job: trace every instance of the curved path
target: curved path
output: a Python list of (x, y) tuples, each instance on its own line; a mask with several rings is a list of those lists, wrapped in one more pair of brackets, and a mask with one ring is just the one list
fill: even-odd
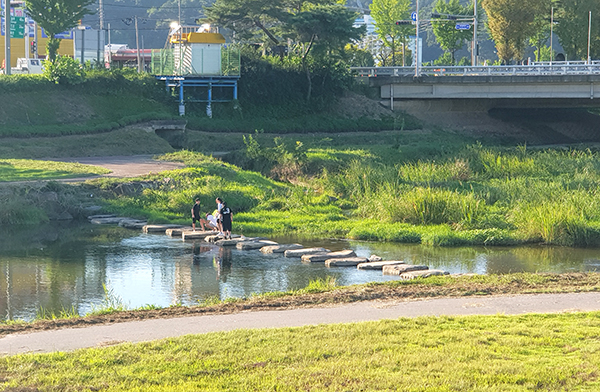
[(0, 355), (7, 355), (23, 353), (40, 353), (58, 351), (70, 351), (83, 348), (106, 346), (128, 342), (134, 343), (178, 336), (241, 329), (291, 327), (322, 324), (357, 322), (405, 317), (456, 315), (493, 315), (497, 314), (514, 315), (529, 313), (546, 313), (592, 311), (600, 311), (600, 293), (587, 293), (547, 294), (503, 296), (449, 298), (442, 298), (413, 301), (370, 301), (326, 307), (307, 308), (267, 311), (252, 311), (221, 315), (208, 315), (136, 321), (79, 328), (71, 328), (29, 333), (11, 334), (0, 338)]
[[(74, 162), (103, 167), (112, 171), (110, 173), (100, 177), (135, 177), (153, 173), (157, 173), (162, 171), (175, 169), (184, 167), (184, 163), (155, 160), (152, 155), (136, 155), (134, 156), (118, 156), (62, 158), (52, 159), (53, 161), (68, 162)], [(82, 179), (69, 179), (65, 181), (77, 181)]]

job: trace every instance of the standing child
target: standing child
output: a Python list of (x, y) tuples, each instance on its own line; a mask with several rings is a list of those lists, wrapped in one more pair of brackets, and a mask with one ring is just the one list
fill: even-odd
[(217, 213), (216, 215), (218, 227), (218, 231), (219, 231), (218, 235), (223, 235), (222, 218), (221, 214), (221, 210), (223, 206), (223, 201), (220, 197), (216, 197), (215, 201), (217, 205)]
[(195, 200), (195, 204), (193, 206), (191, 210), (192, 218), (192, 227), (194, 232), (196, 231), (195, 229), (195, 225), (196, 221), (200, 221), (200, 201), (197, 197)]
[(225, 202), (224, 201), (221, 210), (222, 223), (221, 223), (224, 234), (226, 239), (231, 239), (232, 221), (232, 212)]

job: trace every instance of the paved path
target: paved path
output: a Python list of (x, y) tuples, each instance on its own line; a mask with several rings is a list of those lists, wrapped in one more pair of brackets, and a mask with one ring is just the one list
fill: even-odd
[(163, 319), (155, 319), (79, 328), (74, 328), (8, 335), (0, 338), (0, 355), (6, 355), (31, 352), (36, 353), (59, 351), (69, 351), (82, 348), (112, 345), (127, 342), (139, 342), (186, 335), (241, 329), (291, 327), (322, 324), (356, 322), (407, 317), (453, 315), (493, 315), (497, 314), (516, 315), (528, 313), (547, 313), (600, 310), (600, 293), (574, 293), (572, 294), (551, 294), (504, 296), (452, 298), (444, 298), (410, 301), (371, 301), (319, 308), (308, 308), (274, 311), (253, 311), (222, 315), (208, 315)]
[(154, 160), (151, 155), (137, 155), (133, 156), (117, 156), (99, 157), (59, 158), (51, 160), (65, 162), (74, 162), (103, 167), (112, 171), (112, 172), (101, 177), (135, 177), (158, 172), (184, 167), (184, 163)]

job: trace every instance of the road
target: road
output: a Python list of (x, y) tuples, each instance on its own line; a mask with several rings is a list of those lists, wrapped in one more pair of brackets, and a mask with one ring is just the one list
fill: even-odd
[(600, 293), (570, 293), (566, 294), (554, 294), (445, 298), (404, 301), (367, 301), (335, 306), (265, 311), (252, 311), (220, 315), (207, 315), (172, 318), (153, 319), (79, 328), (70, 328), (38, 332), (10, 334), (0, 338), (0, 355), (11, 355), (23, 353), (45, 353), (59, 351), (70, 351), (83, 348), (100, 347), (129, 342), (133, 343), (180, 336), (190, 334), (200, 334), (241, 329), (292, 327), (311, 325), (358, 322), (405, 317), (436, 316), (497, 315), (495, 314), (516, 315), (531, 313), (548, 313), (594, 311), (600, 311)]

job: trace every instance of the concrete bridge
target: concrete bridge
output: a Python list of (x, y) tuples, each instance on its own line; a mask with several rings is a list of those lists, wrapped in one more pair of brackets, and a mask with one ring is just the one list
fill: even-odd
[(384, 103), (388, 103), (392, 109), (403, 101), (427, 101), (428, 106), (438, 104), (442, 107), (452, 107), (460, 110), (473, 109), (483, 111), (498, 108), (539, 108), (600, 107), (600, 62), (569, 62), (535, 63), (530, 65), (500, 66), (476, 66), (452, 67), (446, 66), (420, 67), (417, 75), (413, 67), (387, 67), (351, 68), (357, 77), (368, 78), (369, 85), (380, 89), (380, 96)]

